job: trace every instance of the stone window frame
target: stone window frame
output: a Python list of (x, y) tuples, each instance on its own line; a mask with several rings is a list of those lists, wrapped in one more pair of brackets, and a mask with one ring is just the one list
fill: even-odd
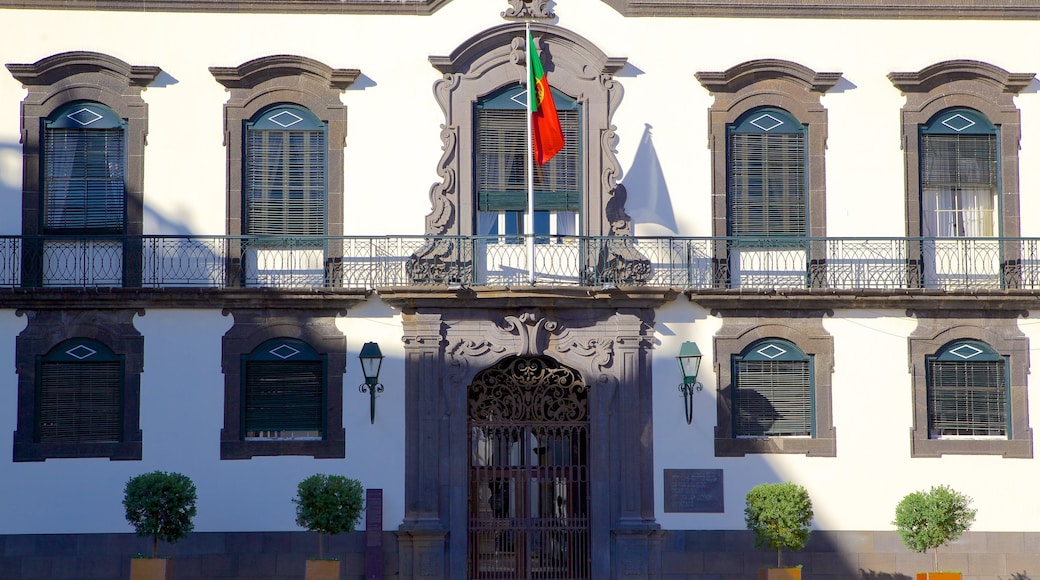
[[(140, 93), (162, 73), (160, 67), (131, 65), (107, 54), (87, 51), (69, 51), (49, 56), (30, 64), (6, 64), (7, 69), (29, 92), (21, 104), (21, 141), (23, 148), (22, 198), (22, 234), (27, 237), (43, 234), (42, 213), (43, 178), (42, 174), (43, 122), (64, 105), (78, 101), (90, 101), (107, 107), (125, 121), (126, 157), (125, 181), (126, 209), (125, 235), (140, 236), (143, 232), (144, 184), (144, 152), (148, 127), (148, 107)], [(32, 266), (39, 261), (34, 259), (42, 250), (40, 242), (27, 242), (23, 250), (22, 285), (37, 286), (42, 283), (42, 270)], [(124, 248), (123, 259), (124, 286), (140, 286), (140, 245), (127, 243)]]
[[(1018, 312), (995, 315), (989, 311), (983, 319), (978, 313), (950, 311), (936, 312), (915, 312), (918, 324), (908, 339), (913, 415), (910, 455), (914, 458), (933, 458), (945, 455), (999, 455), (1006, 458), (1033, 458), (1032, 431), (1029, 425), (1027, 376), (1029, 371), (1029, 340), (1017, 325)], [(928, 428), (927, 359), (937, 353), (946, 345), (957, 340), (977, 340), (989, 345), (1008, 361), (1009, 381), (1009, 403), (1011, 407), (1010, 439), (973, 439), (967, 438), (931, 439)]]
[(1011, 73), (1001, 68), (984, 62), (971, 60), (948, 60), (931, 65), (915, 72), (892, 72), (887, 77), (907, 99), (900, 112), (901, 122), (901, 144), (905, 157), (906, 220), (908, 237), (921, 237), (921, 212), (919, 130), (942, 110), (965, 108), (977, 111), (999, 129), (1000, 187), (999, 202), (1003, 235), (1007, 237), (1020, 237), (1019, 165), (1018, 152), (1020, 148), (1021, 128), (1020, 112), (1014, 102), (1014, 96), (1026, 88), (1035, 77), (1035, 73)]
[[(727, 237), (727, 158), (728, 128), (749, 111), (763, 107), (774, 107), (785, 111), (806, 127), (808, 195), (807, 235), (818, 239), (826, 236), (826, 213), (825, 154), (828, 126), (826, 109), (821, 102), (821, 97), (841, 80), (842, 72), (816, 72), (800, 64), (780, 59), (759, 59), (740, 63), (724, 71), (695, 73), (695, 77), (715, 98), (709, 110), (708, 145), (711, 152), (712, 174), (711, 204), (713, 237), (723, 238)], [(812, 244), (807, 258), (810, 264), (824, 264), (825, 248), (820, 244)], [(714, 256), (720, 267), (728, 263), (728, 246), (717, 243)], [(810, 280), (821, 280), (826, 277), (811, 275)]]
[[(431, 235), (476, 235), (473, 156), (461, 153), (474, 151), (474, 103), (480, 98), (508, 85), (526, 81), (526, 47), (524, 22), (500, 25), (481, 32), (464, 42), (448, 56), (430, 56), (430, 63), (444, 76), (434, 84), (434, 94), (445, 116), (441, 134), (444, 152), (438, 165), (438, 173), (444, 180), (431, 186), (432, 210), (426, 218), (426, 234)], [(617, 141), (612, 120), (623, 95), (622, 86), (613, 78), (628, 62), (624, 57), (609, 57), (588, 40), (566, 29), (538, 22), (530, 26), (551, 86), (576, 100), (582, 108), (583, 141), (579, 148), (585, 153), (579, 175), (583, 190), (580, 235), (599, 236), (631, 235), (631, 218), (624, 212), (624, 188), (615, 182), (622, 172), (614, 149)]]
[[(25, 312), (29, 323), (16, 339), (16, 369), (18, 377), (17, 429), (14, 434), (13, 458), (14, 462), (42, 461), (55, 458), (107, 458), (111, 460), (142, 460), (142, 435), (140, 424), (140, 392), (144, 353), (144, 338), (132, 323), (137, 310), (105, 310), (71, 311), (44, 310)], [(38, 442), (37, 438), (35, 416), (39, 360), (56, 346), (72, 338), (87, 338), (102, 343), (123, 360), (123, 413), (122, 424), (123, 440), (115, 443)]]
[[(316, 458), (345, 458), (345, 430), (343, 426), (343, 378), (346, 366), (346, 338), (336, 325), (337, 315), (318, 311), (297, 311), (231, 310), (235, 322), (222, 338), (222, 371), (224, 375), (224, 424), (221, 430), (220, 460), (239, 460), (262, 456), (310, 456)], [(326, 431), (321, 440), (280, 440), (268, 441), (246, 440), (242, 407), (244, 387), (243, 360), (266, 341), (278, 338), (292, 338), (305, 342), (321, 357), (325, 357)]]
[[(714, 361), (717, 380), (717, 423), (714, 440), (716, 457), (742, 457), (748, 454), (799, 454), (809, 456), (836, 457), (836, 431), (833, 423), (832, 382), (835, 355), (833, 338), (822, 326), (822, 313), (801, 313), (797, 316), (779, 320), (768, 311), (757, 312), (744, 312), (723, 316), (723, 325), (714, 338)], [(812, 359), (815, 436), (811, 437), (782, 437), (738, 438), (734, 436), (733, 417), (733, 357), (738, 356), (751, 344), (767, 338), (784, 339), (796, 345), (804, 354)]]
[(233, 236), (242, 235), (244, 138), (247, 122), (268, 107), (282, 103), (298, 105), (308, 110), (327, 126), (327, 231), (330, 236), (343, 235), (344, 150), (347, 131), (347, 107), (340, 101), (340, 94), (352, 85), (362, 73), (357, 69), (335, 69), (310, 58), (293, 55), (275, 55), (256, 58), (235, 67), (209, 67), (210, 74), (231, 93), (224, 107), (224, 143), (227, 153), (227, 203), (226, 226), (227, 234)]

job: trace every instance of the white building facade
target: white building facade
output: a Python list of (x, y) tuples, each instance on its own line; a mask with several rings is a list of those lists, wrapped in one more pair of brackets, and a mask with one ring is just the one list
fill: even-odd
[[(378, 542), (383, 578), (739, 579), (752, 577), (776, 555), (754, 548), (743, 522), (744, 495), (758, 483), (792, 481), (808, 489), (816, 512), (807, 549), (787, 556), (811, 579), (904, 578), (931, 567), (931, 558), (903, 548), (892, 523), (896, 503), (907, 493), (945, 483), (971, 496), (979, 515), (969, 534), (939, 553), (944, 568), (963, 570), (965, 579), (1030, 579), (1040, 565), (1040, 505), (1029, 485), (1040, 473), (1035, 461), (1030, 363), (1040, 287), (1040, 163), (1040, 4), (927, 0), (879, 6), (830, 1), (761, 3), (682, 0), (317, 0), (272, 2), (0, 0), (0, 234), (0, 450), (0, 578), (125, 578), (131, 555), (147, 549), (123, 518), (122, 486), (133, 475), (154, 470), (184, 472), (199, 488), (195, 533), (172, 547), (179, 578), (300, 578), (313, 539), (295, 524), (296, 483), (315, 472), (347, 475), (382, 493), (381, 533), (358, 532), (333, 539), (350, 578), (366, 576), (366, 542)], [(553, 91), (567, 145), (552, 161), (527, 173), (525, 135), (527, 23)], [(696, 391), (684, 400), (676, 357), (686, 341), (704, 353)], [(370, 341), (385, 355), (374, 400), (366, 393), (358, 353)], [(528, 221), (527, 180), (534, 180), (534, 217)]]

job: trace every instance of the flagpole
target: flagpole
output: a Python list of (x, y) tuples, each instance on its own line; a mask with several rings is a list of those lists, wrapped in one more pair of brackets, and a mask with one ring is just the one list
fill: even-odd
[(533, 103), (536, 96), (536, 89), (532, 84), (532, 58), (538, 58), (537, 54), (530, 54), (532, 45), (530, 20), (526, 20), (526, 34), (525, 39), (526, 43), (527, 97), (527, 156), (526, 170), (527, 174), (527, 196), (528, 206), (525, 218), (525, 229), (528, 253), (529, 273), (529, 281), (531, 285), (535, 285), (535, 256), (534, 233), (534, 186), (533, 182), (534, 172), (533, 132), (532, 124), (533, 118)]

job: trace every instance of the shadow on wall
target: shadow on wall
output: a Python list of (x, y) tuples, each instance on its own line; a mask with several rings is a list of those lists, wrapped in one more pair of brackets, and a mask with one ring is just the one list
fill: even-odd
[(5, 142), (0, 144), (0, 234), (12, 235), (20, 232), (21, 224), (21, 144)]
[(651, 125), (645, 123), (645, 128), (631, 165), (622, 181), (628, 193), (625, 209), (634, 223), (655, 224), (666, 228), (675, 234), (678, 228), (667, 184), (652, 140)]

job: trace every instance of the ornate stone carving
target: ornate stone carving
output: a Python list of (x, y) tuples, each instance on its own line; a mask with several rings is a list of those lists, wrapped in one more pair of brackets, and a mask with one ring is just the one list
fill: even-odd
[(508, 0), (510, 5), (508, 9), (502, 13), (502, 18), (555, 18), (555, 15), (548, 8), (549, 0)]
[(517, 351), (518, 356), (539, 356), (543, 351), (545, 342), (543, 338), (557, 329), (557, 323), (546, 318), (539, 318), (533, 313), (528, 312), (517, 316), (505, 316), (505, 331), (519, 336), (521, 342)]
[(613, 355), (614, 340), (610, 338), (592, 338), (587, 340), (583, 343), (577, 340), (572, 340), (568, 342), (562, 343), (557, 346), (557, 351), (561, 353), (573, 352), (584, 357), (591, 357), (591, 362), (596, 368), (602, 369), (611, 366)]

